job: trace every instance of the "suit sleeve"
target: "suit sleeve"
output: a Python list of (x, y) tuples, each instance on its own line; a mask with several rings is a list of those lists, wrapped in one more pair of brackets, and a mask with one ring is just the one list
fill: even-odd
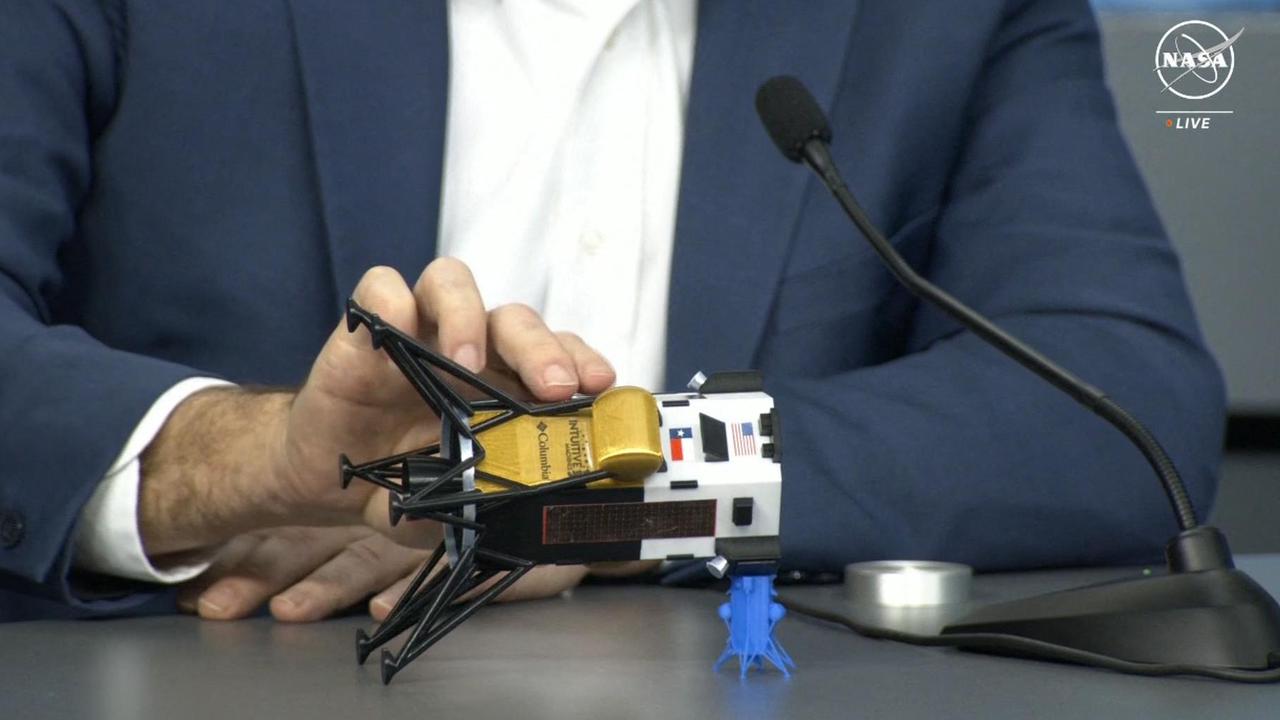
[(96, 2), (17, 0), (0, 3), (0, 462), (0, 588), (48, 597), (90, 609), (117, 610), (145, 598), (87, 600), (88, 591), (70, 588), (71, 542), (78, 515), (147, 408), (167, 389), (195, 372), (191, 369), (107, 347), (77, 326), (60, 323), (53, 309), (64, 286), (58, 260), (59, 248), (76, 234), (76, 217), (93, 181), (91, 161), (93, 138), (108, 126), (115, 101), (119, 24)]
[[(1214, 496), (1225, 412), (1222, 378), (1198, 331), (1176, 258), (1121, 135), (1103, 75), (1098, 30), (1087, 3), (1012, 2), (992, 39), (984, 71), (971, 96), (964, 146), (936, 221), (933, 254), (924, 272), (931, 280), (1111, 396), (1151, 428), (1179, 467), (1202, 520)], [(782, 415), (784, 461), (783, 545), (788, 564), (827, 569), (860, 559), (896, 557), (948, 559), (985, 569), (1153, 561), (1179, 528), (1152, 470), (1121, 434), (930, 307), (920, 306), (909, 331), (906, 354), (883, 365), (822, 378), (777, 378), (771, 387)]]

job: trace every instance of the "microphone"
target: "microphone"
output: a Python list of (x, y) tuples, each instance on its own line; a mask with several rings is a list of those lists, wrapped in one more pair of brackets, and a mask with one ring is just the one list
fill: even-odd
[(811, 141), (831, 142), (832, 134), (826, 117), (816, 101), (799, 80), (790, 76), (777, 76), (767, 81), (758, 89), (756, 97), (756, 109), (770, 137), (785, 157), (794, 162), (801, 162), (804, 157), (805, 146)]
[[(1180, 475), (1164, 448), (1145, 426), (1103, 392), (1079, 378), (917, 273), (873, 224), (840, 175), (828, 148), (833, 134), (825, 114), (804, 85), (795, 77), (779, 76), (767, 80), (756, 93), (756, 109), (773, 142), (788, 160), (807, 165), (817, 174), (895, 278), (912, 293), (946, 313), (959, 324), (1108, 422), (1134, 444), (1154, 470), (1172, 507), (1180, 532), (1165, 548), (1170, 575), (1080, 589), (982, 609), (942, 632), (955, 635), (958, 645), (1086, 663), (1088, 654), (1146, 662), (1168, 656), (1172, 613), (1185, 613), (1186, 621), (1204, 620), (1202, 642), (1207, 646), (1170, 661), (1189, 666), (1265, 668), (1280, 663), (1280, 606), (1245, 574), (1235, 569), (1225, 536), (1214, 527), (1200, 525)], [(1221, 612), (1227, 596), (1249, 611)], [(1134, 632), (1114, 633), (1119, 615), (1134, 615), (1123, 619)], [(1150, 582), (1193, 578), (1195, 583)], [(1011, 637), (1031, 642), (1009, 647)], [(1208, 594), (1224, 593), (1210, 603)]]

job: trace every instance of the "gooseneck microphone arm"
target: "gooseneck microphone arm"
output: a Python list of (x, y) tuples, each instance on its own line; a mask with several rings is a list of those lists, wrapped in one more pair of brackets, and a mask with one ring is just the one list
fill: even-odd
[(825, 116), (813, 98), (797, 79), (783, 76), (771, 79), (761, 87), (756, 99), (757, 109), (774, 142), (788, 159), (806, 164), (815, 171), (894, 276), (912, 293), (943, 311), (963, 326), (1023, 366), (1070, 396), (1126, 435), (1145, 457), (1159, 478), (1183, 532), (1198, 527), (1195, 511), (1175, 465), (1159, 442), (1140, 422), (1101, 391), (1080, 379), (915, 272), (874, 225), (842, 179), (829, 152), (831, 132)]
[(1181, 530), (1190, 530), (1198, 526), (1196, 514), (1176, 467), (1161, 444), (1139, 421), (1100, 390), (1079, 378), (993, 323), (985, 317), (918, 274), (913, 269), (871, 222), (841, 177), (833, 162), (825, 141), (814, 138), (806, 141), (801, 151), (803, 161), (816, 172), (894, 276), (912, 293), (942, 310), (963, 326), (1026, 368), (1064, 392), (1121, 431), (1138, 447), (1158, 476), (1176, 515)]

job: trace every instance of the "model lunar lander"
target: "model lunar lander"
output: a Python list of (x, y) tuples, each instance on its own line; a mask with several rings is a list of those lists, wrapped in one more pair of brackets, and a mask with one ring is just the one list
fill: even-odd
[(596, 396), (579, 396), (557, 403), (531, 404), (511, 396), (349, 301), (347, 312), (348, 330), (367, 327), (375, 347), (385, 351), (440, 421), (440, 441), (417, 450), (359, 464), (340, 458), (343, 487), (355, 478), (389, 490), (391, 521), (429, 519), (444, 524), (444, 539), (373, 634), (357, 633), (357, 658), (362, 663), (372, 651), (408, 630), (399, 652), (382, 652), (381, 671), (384, 682), (539, 564), (575, 564), (600, 561), (706, 559), (711, 574), (731, 577), (730, 598), (719, 610), (729, 630), (729, 640), (715, 667), (736, 656), (742, 674), (767, 660), (784, 673), (794, 664), (771, 635), (784, 610), (773, 598), (772, 582), (777, 568), (781, 479), (777, 413), (756, 372), (696, 375), (689, 393), (655, 395), (635, 387), (616, 387)]

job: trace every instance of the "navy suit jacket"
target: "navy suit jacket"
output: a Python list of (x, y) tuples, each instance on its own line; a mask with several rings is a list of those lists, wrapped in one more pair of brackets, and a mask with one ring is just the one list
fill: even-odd
[[(1220, 376), (1199, 335), (1177, 261), (1120, 134), (1103, 77), (1096, 24), (1085, 0), (880, 1), (823, 1), (702, 0), (688, 114), (670, 294), (667, 388), (679, 388), (695, 370), (760, 368), (780, 408), (785, 460), (782, 543), (788, 565), (822, 569), (865, 558), (910, 557), (962, 561), (984, 569), (1151, 560), (1177, 527), (1150, 469), (1117, 432), (899, 288), (810, 173), (780, 158), (752, 109), (757, 84), (779, 72), (800, 76), (831, 115), (835, 155), (852, 187), (897, 248), (932, 280), (1104, 389), (1151, 426), (1176, 459), (1203, 514), (1213, 498), (1224, 411)], [(9, 0), (0, 5), (0, 517), (0, 584), (97, 610), (132, 604), (78, 596), (68, 579), (77, 514), (143, 412), (172, 383), (199, 374), (270, 385), (300, 383), (362, 271), (384, 263), (412, 280), (435, 254), (448, 71), (447, 20), (444, 0)]]

